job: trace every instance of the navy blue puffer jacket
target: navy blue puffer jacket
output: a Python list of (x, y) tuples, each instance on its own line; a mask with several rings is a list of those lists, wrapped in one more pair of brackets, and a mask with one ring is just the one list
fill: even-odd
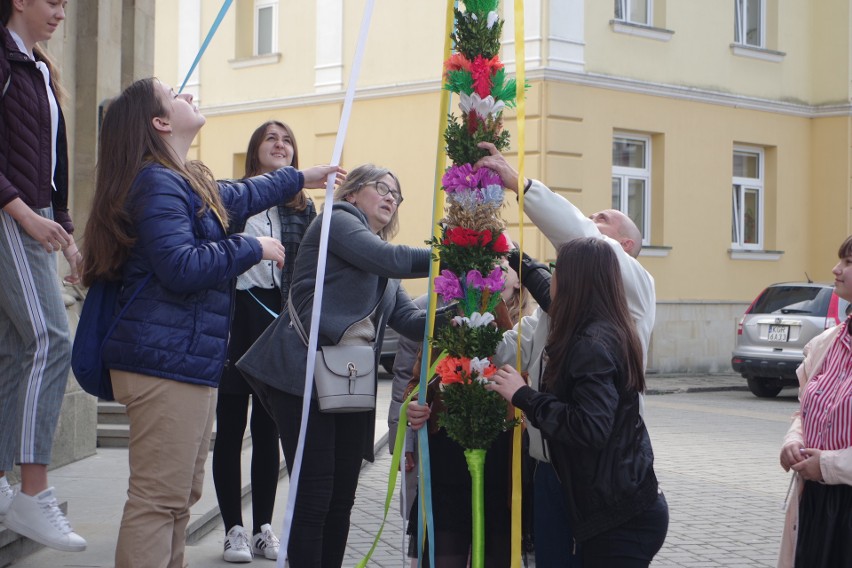
[[(154, 275), (131, 304), (105, 346), (103, 359), (108, 368), (214, 387), (218, 384), (225, 361), (232, 306), (234, 278), (261, 260), (262, 250), (257, 238), (242, 234), (228, 235), (215, 215), (210, 210), (199, 216), (202, 201), (180, 175), (160, 165), (149, 165), (142, 169), (134, 181), (128, 201), (136, 242), (123, 269), (123, 289), (120, 302), (122, 307), (150, 271)], [(300, 172), (290, 167), (238, 182), (219, 182), (221, 195), (232, 222), (243, 222), (247, 217), (287, 201), (303, 187), (304, 179)]]

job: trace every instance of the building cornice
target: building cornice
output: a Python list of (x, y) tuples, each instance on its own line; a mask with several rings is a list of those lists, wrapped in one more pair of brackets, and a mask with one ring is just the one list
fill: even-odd
[[(592, 73), (582, 73), (544, 68), (530, 69), (526, 74), (527, 81), (548, 81), (587, 86), (617, 91), (745, 109), (806, 118), (847, 117), (852, 116), (852, 103), (840, 103), (821, 105), (811, 105), (794, 102), (779, 101), (692, 87), (664, 84)], [(326, 92), (201, 106), (201, 110), (209, 117), (328, 104), (343, 103), (344, 91)], [(366, 100), (434, 93), (440, 91), (442, 86), (438, 79), (359, 88), (356, 92), (356, 100)]]

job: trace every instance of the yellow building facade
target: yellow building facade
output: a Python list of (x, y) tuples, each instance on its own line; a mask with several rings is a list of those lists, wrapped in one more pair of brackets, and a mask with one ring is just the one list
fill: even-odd
[[(830, 282), (838, 244), (850, 233), (850, 180), (852, 160), (852, 11), (849, 0), (721, 0), (701, 3), (670, 0), (529, 0), (525, 3), (527, 99), (525, 154), (527, 175), (541, 180), (589, 213), (612, 207), (624, 210), (642, 228), (645, 246), (639, 260), (656, 278), (658, 305), (648, 369), (658, 372), (727, 371), (738, 317), (767, 283), (811, 279)], [(247, 139), (257, 125), (273, 117), (294, 127), (303, 165), (330, 161), (365, 0), (236, 0), (186, 88), (195, 94), (208, 122), (196, 142), (196, 154), (220, 177), (240, 177)], [(405, 198), (397, 241), (419, 246), (431, 233), (434, 170), (437, 150), (444, 27), (444, 2), (376, 2), (343, 158), (345, 168), (372, 161), (398, 172)], [(162, 80), (179, 85), (220, 6), (211, 0), (156, 0), (154, 69)], [(554, 250), (527, 219), (524, 223), (524, 250), (541, 259), (553, 258)], [(511, 72), (515, 66), (512, 3), (504, 2), (504, 61)], [(516, 200), (508, 198), (504, 214), (512, 238), (518, 239), (520, 228)], [(412, 295), (426, 291), (424, 280), (405, 283)], [(503, 117), (516, 140), (513, 110)]]

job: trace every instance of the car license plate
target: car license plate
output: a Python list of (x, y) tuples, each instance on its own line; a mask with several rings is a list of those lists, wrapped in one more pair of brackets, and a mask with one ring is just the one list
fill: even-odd
[(778, 342), (785, 342), (788, 340), (789, 332), (789, 326), (785, 325), (769, 325), (768, 334), (768, 340)]

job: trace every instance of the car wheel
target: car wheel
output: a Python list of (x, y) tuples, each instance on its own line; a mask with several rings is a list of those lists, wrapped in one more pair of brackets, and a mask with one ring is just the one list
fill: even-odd
[(749, 390), (756, 396), (762, 398), (772, 398), (778, 395), (778, 393), (784, 388), (771, 383), (772, 379), (768, 379), (760, 377), (756, 377), (752, 378), (748, 378), (747, 381)]

